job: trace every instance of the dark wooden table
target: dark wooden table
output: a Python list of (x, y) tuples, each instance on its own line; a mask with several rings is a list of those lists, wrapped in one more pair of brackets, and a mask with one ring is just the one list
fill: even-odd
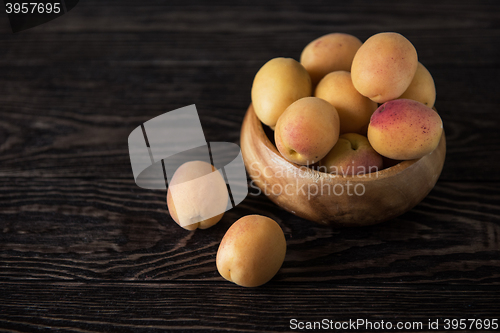
[[(1, 13), (0, 66), (0, 332), (65, 332), (244, 331), (249, 332), (296, 331), (293, 322), (368, 320), (375, 322), (423, 322), (423, 327), (405, 331), (429, 331), (429, 321), (439, 322), (438, 331), (446, 331), (446, 319), (469, 319), (467, 328), (449, 331), (474, 331), (479, 320), (500, 318), (500, 87), (500, 7), (498, 1), (340, 2), (315, 1), (271, 2), (260, 0), (239, 4), (231, 1), (107, 1), (87, 0), (65, 15), (49, 23), (12, 35), (5, 16)], [(434, 76), (437, 89), (437, 107), (442, 117), (448, 140), (447, 158), (441, 177), (432, 192), (409, 213), (371, 228), (327, 229), (285, 212), (254, 191), (212, 229), (191, 232), (178, 228), (166, 212), (164, 191), (143, 190), (134, 183), (127, 147), (127, 135), (141, 123), (165, 112), (196, 103), (207, 140), (239, 143), (239, 129), (248, 104), (253, 76), (267, 60), (280, 56), (299, 58), (302, 48), (310, 41), (329, 32), (351, 33), (363, 40), (381, 31), (396, 31), (406, 36), (418, 49), (419, 59)], [(216, 270), (215, 258), (220, 240), (230, 225), (242, 216), (256, 213), (266, 215), (278, 221), (285, 233), (289, 249), (283, 267), (271, 282), (259, 288), (245, 289), (223, 280)], [(349, 327), (351, 331), (367, 331), (366, 327)]]

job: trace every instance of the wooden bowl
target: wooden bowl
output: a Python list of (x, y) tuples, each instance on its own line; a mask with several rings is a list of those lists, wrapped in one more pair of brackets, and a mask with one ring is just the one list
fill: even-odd
[(429, 154), (419, 159), (401, 162), (391, 167), (370, 174), (355, 176), (332, 175), (292, 163), (283, 158), (266, 133), (251, 104), (248, 109), (241, 128), (241, 149), (246, 168), (252, 180), (268, 198), (281, 207), (298, 216), (324, 225), (341, 226), (362, 226), (376, 224), (396, 217), (411, 209), (423, 199), (433, 188), (442, 170), (446, 152), (446, 144), (444, 132), (437, 148)]

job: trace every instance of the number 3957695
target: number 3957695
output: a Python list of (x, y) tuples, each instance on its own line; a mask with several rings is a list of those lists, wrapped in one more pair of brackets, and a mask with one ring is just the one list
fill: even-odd
[(6, 3), (6, 13), (9, 14), (13, 13), (16, 14), (29, 14), (27, 13), (36, 14), (45, 14), (43, 13), (49, 14), (54, 13), (56, 14), (61, 12), (60, 3)]

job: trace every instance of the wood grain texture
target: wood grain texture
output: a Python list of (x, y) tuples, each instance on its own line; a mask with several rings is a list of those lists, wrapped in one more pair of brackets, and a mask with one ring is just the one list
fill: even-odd
[[(500, 216), (498, 184), (439, 182), (426, 199), (409, 212), (391, 221), (373, 227), (336, 229), (325, 228), (299, 218), (278, 208), (266, 198), (251, 184), (249, 196), (236, 208), (226, 213), (221, 221), (210, 229), (191, 232), (181, 229), (168, 215), (163, 191), (150, 191), (137, 188), (132, 180), (110, 180), (104, 182), (92, 180), (44, 179), (27, 179), (21, 178), (2, 185), (2, 216), (0, 224), (0, 277), (10, 280), (47, 279), (91, 280), (96, 279), (119, 280), (156, 280), (223, 281), (215, 269), (215, 257), (219, 242), (230, 225), (240, 217), (256, 213), (266, 215), (278, 221), (284, 231), (289, 246), (284, 266), (275, 279), (282, 281), (326, 281), (344, 283), (355, 281), (367, 283), (403, 282), (412, 283), (467, 283), (498, 284), (500, 269), (498, 250), (500, 246)], [(5, 205), (5, 198), (9, 198), (10, 206)]]
[[(28, 282), (14, 283), (4, 283), (5, 292), (0, 295), (0, 325), (5, 331), (20, 332), (48, 332), (56, 330), (67, 332), (75, 331), (80, 332), (199, 332), (203, 331), (226, 332), (269, 332), (292, 331), (289, 320), (314, 321), (331, 320), (335, 322), (362, 319), (395, 323), (409, 321), (423, 323), (422, 330), (410, 330), (428, 332), (428, 320), (440, 320), (439, 331), (444, 331), (444, 318), (492, 318), (497, 316), (500, 309), (496, 301), (500, 295), (498, 289), (472, 287), (460, 288), (445, 286), (428, 286), (413, 288), (345, 285), (341, 287), (334, 285), (270, 283), (256, 289), (244, 289), (233, 285), (209, 283), (188, 284), (181, 291), (178, 284), (134, 283), (115, 284), (105, 283), (47, 283), (43, 285)], [(433, 311), (437, 302), (442, 309), (438, 313)]]
[[(255, 0), (250, 3), (221, 0), (207, 2), (178, 0), (130, 1), (85, 0), (66, 15), (36, 28), (12, 35), (5, 27), (5, 17), (0, 14), (0, 332), (67, 332), (238, 331), (257, 332), (290, 331), (289, 318), (305, 320), (368, 318), (374, 320), (421, 320), (451, 318), (492, 318), (499, 315), (500, 253), (500, 154), (498, 78), (500, 74), (500, 5), (494, 1), (406, 1), (338, 2), (313, 0), (292, 2)], [(418, 206), (397, 218), (372, 227), (331, 229), (309, 223), (275, 206), (249, 181), (249, 196), (211, 229), (191, 232), (179, 228), (168, 216), (164, 192), (140, 189), (134, 182), (128, 154), (127, 137), (134, 128), (159, 114), (196, 103), (207, 141), (239, 142), (240, 127), (250, 100), (250, 89), (255, 72), (268, 60), (282, 55), (298, 59), (302, 48), (313, 39), (334, 31), (351, 33), (363, 40), (380, 31), (399, 31), (415, 45), (421, 61), (433, 75), (437, 90), (436, 106), (444, 122), (447, 139), (447, 157), (438, 184)], [(232, 223), (246, 214), (264, 214), (278, 221), (285, 233), (289, 249), (282, 269), (270, 283), (258, 289), (242, 289), (223, 280), (215, 269), (215, 255), (221, 238)]]
[[(3, 67), (0, 81), (0, 176), (87, 177), (122, 177), (128, 179), (132, 175), (128, 153), (127, 138), (131, 131), (145, 121), (165, 112), (193, 103), (197, 105), (207, 141), (225, 141), (238, 143), (240, 127), (250, 99), (250, 89), (253, 76), (258, 68), (244, 69), (245, 80), (233, 73), (239, 72), (243, 64), (225, 65), (220, 81), (213, 82), (211, 78), (218, 71), (197, 66), (188, 71), (201, 79), (187, 85), (180, 80), (185, 68), (143, 67), (122, 68), (112, 66), (103, 72), (99, 65), (46, 69), (42, 67), (30, 68)], [(467, 96), (467, 102), (460, 102), (459, 93), (453, 92), (448, 97), (438, 94), (437, 106), (444, 123), (448, 145), (446, 162), (441, 176), (441, 180), (460, 180), (477, 181), (488, 180), (500, 181), (500, 172), (498, 166), (500, 138), (495, 129), (498, 123), (494, 121), (500, 100), (497, 94), (491, 93), (482, 81), (495, 82), (500, 70), (484, 70), (468, 71), (459, 80), (453, 70), (439, 71), (440, 77), (452, 79), (458, 92), (467, 92), (474, 87), (480, 96)], [(473, 113), (474, 117), (456, 117), (457, 112), (461, 114)], [(237, 88), (227, 82), (241, 83), (242, 88)], [(138, 88), (140, 81), (147, 81), (146, 87)]]

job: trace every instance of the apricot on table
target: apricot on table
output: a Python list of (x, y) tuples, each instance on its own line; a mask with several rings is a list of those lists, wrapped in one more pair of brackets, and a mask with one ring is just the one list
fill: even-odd
[(191, 161), (183, 164), (176, 170), (170, 182), (167, 194), (167, 204), (169, 212), (174, 221), (183, 228), (189, 230), (209, 228), (220, 221), (226, 209), (228, 202), (228, 193), (226, 183), (221, 173), (217, 170), (209, 163), (201, 161)]
[(312, 94), (311, 80), (307, 71), (300, 63), (293, 59), (289, 58), (275, 58), (270, 60), (260, 68), (254, 79), (251, 92), (252, 103), (257, 117), (265, 124), (273, 129), (278, 119), (288, 106), (297, 100)]
[(284, 234), (280, 226), (273, 220), (267, 217), (259, 215), (248, 215), (235, 222), (228, 230), (221, 241), (216, 258), (216, 264), (218, 271), (224, 279), (233, 282), (238, 285), (246, 287), (256, 287), (266, 283), (276, 275), (283, 263), (286, 253), (286, 242)]
[(334, 106), (338, 112), (340, 121), (340, 134), (349, 133), (356, 133), (366, 135), (366, 130), (372, 114), (377, 108), (377, 103), (362, 95), (354, 88), (351, 77), (351, 73), (346, 71), (336, 71), (326, 75), (318, 84), (315, 91), (315, 96), (325, 100)]
[(355, 54), (363, 43), (356, 37), (345, 33), (331, 33), (318, 38), (309, 43), (303, 50), (301, 54), (300, 62), (310, 74), (313, 87), (328, 73), (339, 70), (350, 71), (352, 62)]
[(295, 102), (289, 106), (278, 120), (275, 130), (275, 140), (277, 148), (284, 158), (291, 162), (303, 165), (310, 165), (315, 163), (320, 160), (330, 151), (337, 141), (339, 136), (339, 116), (337, 110), (329, 103), (322, 99), (315, 97), (305, 97)]
[(380, 154), (394, 160), (404, 160), (417, 159), (433, 151), (437, 146), (441, 138), (443, 127), (442, 121), (437, 112), (421, 103), (413, 100), (405, 99), (396, 99), (383, 104), (373, 113), (368, 129), (368, 139), (373, 148)]
[(404, 93), (410, 84), (416, 71), (418, 63), (418, 58), (416, 50), (410, 41), (400, 34), (392, 32), (385, 32), (374, 35), (367, 39), (359, 49), (354, 57), (351, 69), (352, 79), (355, 88), (363, 95), (378, 103), (382, 103), (397, 98)]

